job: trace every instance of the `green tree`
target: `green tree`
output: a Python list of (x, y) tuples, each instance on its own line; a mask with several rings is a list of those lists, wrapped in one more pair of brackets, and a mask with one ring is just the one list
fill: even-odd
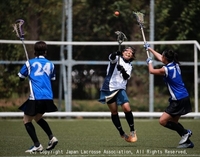
[(174, 1), (170, 0), (166, 1), (158, 0), (156, 2), (156, 15), (155, 13), (156, 19), (156, 31), (155, 40), (195, 40), (200, 41), (200, 32), (198, 31), (198, 27), (200, 24), (199, 18), (200, 10), (200, 5), (198, 0), (185, 1), (179, 0)]
[[(172, 0), (164, 1), (160, 0), (156, 0), (155, 3), (155, 40), (159, 41), (176, 40), (196, 40), (200, 43), (200, 32), (198, 26), (199, 28), (200, 23), (199, 19), (200, 9), (200, 4), (198, 0), (185, 1), (177, 0), (176, 1)], [(187, 46), (189, 45), (163, 45), (161, 46), (156, 46), (156, 49), (161, 52), (166, 48), (171, 48), (178, 52), (180, 61), (194, 61), (193, 49), (194, 51), (193, 45)], [(193, 86), (194, 79), (193, 74), (195, 69), (191, 66), (184, 66), (186, 67), (182, 67), (182, 71), (184, 80), (185, 81), (188, 88), (192, 96), (194, 85)], [(156, 81), (154, 81), (159, 83), (159, 81), (155, 77)], [(162, 90), (164, 89), (159, 89)]]
[[(148, 41), (149, 34), (149, 5), (150, 1), (146, 0), (132, 0), (128, 1), (124, 0), (111, 0), (107, 1), (87, 0), (73, 0), (73, 41), (116, 41), (117, 39), (115, 31), (119, 30), (125, 33), (129, 41), (142, 41), (142, 36), (135, 18), (132, 13), (134, 11), (142, 11), (145, 15), (145, 34)], [(1, 39), (12, 40), (18, 40), (16, 36), (12, 31), (13, 30), (12, 25), (15, 20), (21, 18), (25, 20), (24, 28), (25, 32), (25, 40), (35, 40), (58, 41), (60, 40), (61, 36), (62, 13), (63, 1), (53, 0), (3, 0), (0, 4), (0, 23)], [(199, 41), (200, 33), (198, 30), (199, 24), (198, 18), (200, 13), (200, 5), (198, 0), (187, 1), (175, 0), (164, 1), (160, 0), (155, 0), (155, 40), (163, 41), (168, 40), (195, 40)], [(19, 85), (16, 75), (21, 65), (8, 64), (0, 64), (0, 98), (11, 96), (14, 93), (19, 93), (23, 91), (28, 92), (28, 84)], [(108, 54), (118, 49), (118, 46), (73, 46), (73, 59), (78, 60), (107, 60)], [(144, 93), (148, 87), (148, 73), (146, 67), (138, 66), (134, 70), (133, 76), (129, 83), (129, 90), (132, 95), (138, 93), (138, 88)], [(24, 51), (22, 45), (4, 44), (0, 44), (0, 60), (6, 61), (25, 60)], [(81, 65), (73, 67), (73, 70), (78, 70), (80, 74), (85, 70), (89, 71), (91, 68), (96, 71), (96, 76), (105, 76), (105, 72), (106, 66), (95, 66)], [(48, 58), (50, 59), (59, 60), (59, 46), (54, 46), (50, 45)], [(181, 46), (181, 59), (190, 60), (193, 55), (188, 55), (194, 48)], [(137, 52), (137, 60), (146, 60), (146, 54), (144, 50), (141, 46), (136, 46)], [(83, 81), (80, 87), (86, 88), (84, 85), (91, 82), (90, 78), (80, 75)], [(27, 45), (27, 49), (31, 59), (33, 56), (33, 45)], [(162, 51), (165, 46), (156, 46), (157, 51)], [(180, 52), (180, 45), (171, 46), (176, 50)], [(117, 17), (113, 14), (116, 10), (120, 11), (120, 15)], [(187, 79), (191, 81), (191, 75), (187, 75)], [(76, 86), (80, 84), (74, 82)], [(56, 71), (59, 72), (59, 67)]]
[[(60, 28), (61, 28), (62, 3), (62, 1), (50, 0), (29, 0), (31, 1), (23, 0), (5, 0), (0, 2), (0, 20), (1, 24), (0, 27), (1, 35), (1, 39), (12, 40), (20, 40), (16, 36), (12, 31), (13, 30), (12, 25), (17, 19), (23, 19), (25, 22), (24, 26), (25, 34), (25, 40), (60, 40), (61, 32)], [(1, 64), (0, 67), (0, 98), (9, 97), (14, 93), (23, 93), (23, 91), (27, 91), (27, 84), (19, 84), (19, 80), (16, 76), (20, 67), (19, 65), (7, 64)], [(26, 59), (22, 45), (4, 44), (0, 44), (0, 60), (9, 61), (24, 60)], [(26, 45), (30, 59), (33, 57), (33, 45)]]

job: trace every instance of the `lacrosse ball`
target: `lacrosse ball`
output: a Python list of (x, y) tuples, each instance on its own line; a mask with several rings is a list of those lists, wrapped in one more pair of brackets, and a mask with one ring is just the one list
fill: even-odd
[(115, 16), (119, 16), (120, 13), (118, 12), (120, 11), (116, 11), (114, 12)]

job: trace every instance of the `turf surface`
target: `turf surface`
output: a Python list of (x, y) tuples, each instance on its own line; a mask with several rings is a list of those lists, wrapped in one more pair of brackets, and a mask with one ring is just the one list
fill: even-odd
[[(51, 151), (44, 151), (41, 153), (28, 154), (23, 152), (33, 144), (25, 129), (21, 119), (0, 119), (0, 156), (42, 156), (81, 157), (99, 157), (103, 156), (124, 157), (134, 156), (140, 157), (144, 156), (145, 157), (150, 156), (154, 157), (165, 156), (173, 156), (177, 157), (180, 156), (189, 157), (200, 156), (200, 138), (199, 134), (200, 124), (200, 120), (196, 119), (182, 119), (180, 122), (187, 128), (191, 129), (193, 133), (191, 139), (196, 146), (192, 149), (178, 149), (176, 148), (180, 138), (176, 132), (165, 128), (159, 125), (157, 119), (135, 119), (135, 127), (137, 131), (138, 141), (135, 143), (128, 143), (121, 138), (110, 119), (47, 119), (55, 135), (59, 141), (58, 145)], [(48, 138), (41, 128), (34, 122), (34, 124), (39, 139), (44, 148), (47, 146)], [(125, 131), (128, 133), (129, 129), (126, 121), (122, 118), (122, 125)]]

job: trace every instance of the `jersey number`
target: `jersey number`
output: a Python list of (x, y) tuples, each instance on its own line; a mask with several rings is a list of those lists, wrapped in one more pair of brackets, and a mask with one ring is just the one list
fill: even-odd
[(174, 66), (173, 69), (173, 74), (172, 78), (176, 78), (176, 73), (178, 72), (180, 75), (181, 71), (180, 73), (180, 68), (178, 66)]
[(44, 71), (49, 77), (50, 71), (50, 63), (46, 63), (43, 67), (42, 64), (39, 62), (34, 62), (33, 65), (33, 67), (37, 67), (36, 71), (34, 72), (34, 76), (40, 76), (44, 74)]

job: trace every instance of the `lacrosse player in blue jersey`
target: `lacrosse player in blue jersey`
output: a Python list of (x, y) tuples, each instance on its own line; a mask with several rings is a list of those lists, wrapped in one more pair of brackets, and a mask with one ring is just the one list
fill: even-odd
[(192, 148), (195, 146), (194, 145), (189, 138), (192, 134), (191, 130), (186, 129), (178, 122), (181, 115), (184, 115), (192, 111), (192, 109), (188, 92), (186, 88), (182, 79), (180, 67), (179, 68), (178, 54), (172, 50), (167, 50), (163, 51), (162, 55), (157, 52), (151, 48), (150, 48), (148, 44), (145, 44), (144, 46), (146, 50), (150, 51), (156, 58), (164, 64), (163, 68), (158, 69), (154, 69), (153, 65), (152, 64), (152, 60), (149, 56), (147, 59), (148, 68), (150, 73), (155, 75), (159, 75), (163, 76), (165, 82), (168, 88), (171, 97), (169, 99), (169, 105), (166, 109), (165, 111), (160, 118), (159, 123), (163, 126), (169, 129), (174, 130), (181, 136), (181, 139), (177, 148)]
[[(120, 136), (126, 140), (128, 142), (136, 142), (137, 140), (136, 132), (134, 128), (134, 119), (130, 106), (128, 97), (126, 91), (127, 80), (131, 77), (132, 66), (131, 61), (136, 58), (135, 57), (135, 52), (136, 52), (135, 48), (134, 48), (130, 46), (126, 48), (121, 52), (119, 51), (113, 53), (109, 55), (109, 64), (107, 68), (107, 73), (104, 82), (100, 91), (100, 97), (99, 101), (104, 104), (107, 103), (111, 113), (111, 118), (113, 123), (119, 132)], [(120, 105), (125, 114), (125, 117), (130, 128), (130, 135), (128, 135), (124, 132), (122, 127), (121, 124), (118, 113), (118, 105)]]
[(40, 143), (37, 137), (34, 126), (33, 126), (32, 122), (33, 118), (39, 126), (44, 130), (47, 135), (49, 139), (49, 142), (47, 147), (46, 150), (50, 150), (53, 149), (58, 142), (57, 138), (54, 136), (48, 124), (43, 118), (43, 114), (46, 112), (52, 112), (57, 111), (57, 107), (55, 105), (53, 101), (53, 94), (51, 84), (51, 80), (55, 80), (54, 64), (45, 58), (47, 51), (47, 47), (46, 43), (42, 41), (39, 41), (35, 43), (34, 48), (35, 54), (34, 52), (35, 58), (29, 60), (23, 65), (18, 74), (19, 77), (22, 82), (27, 76), (29, 79), (30, 91), (30, 95), (27, 101), (18, 108), (23, 111), (24, 111), (24, 115), (23, 120), (25, 127), (34, 144), (30, 149), (25, 151), (26, 152), (30, 153), (31, 152), (39, 152), (43, 151), (43, 147)]

